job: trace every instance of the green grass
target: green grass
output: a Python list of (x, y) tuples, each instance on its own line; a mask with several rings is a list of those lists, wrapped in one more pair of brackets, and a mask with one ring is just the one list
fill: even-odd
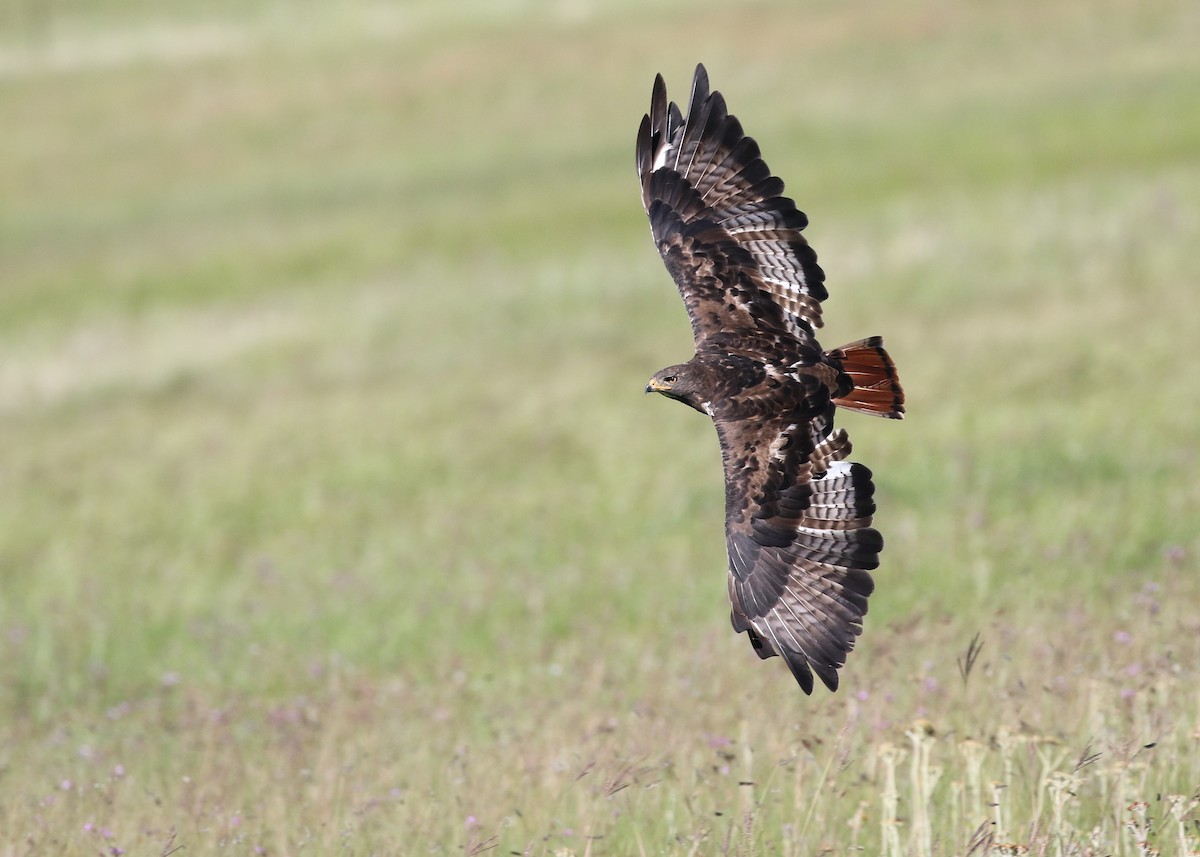
[[(0, 739), (0, 854), (314, 853), (745, 854), (1182, 854), (1200, 849), (1200, 601), (1199, 364), (1200, 118), (1199, 14), (1187, 3), (897, 3), (608, 4), (449, 4), (56, 2), (0, 12)], [(727, 625), (718, 450), (704, 419), (639, 392), (652, 371), (689, 355), (687, 319), (649, 241), (633, 173), (632, 140), (658, 70), (680, 99), (700, 59), (804, 210), (831, 287), (825, 345), (883, 333), (909, 392), (909, 418), (900, 425), (847, 417), (858, 458), (874, 469), (886, 549), (865, 631), (836, 693), (803, 697), (778, 661), (760, 663)], [(962, 664), (976, 633), (984, 646), (969, 673)]]

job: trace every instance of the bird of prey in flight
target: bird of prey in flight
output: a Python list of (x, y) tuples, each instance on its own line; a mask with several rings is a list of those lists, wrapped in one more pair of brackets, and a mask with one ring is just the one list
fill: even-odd
[(655, 243), (683, 299), (694, 334), (695, 352), (689, 361), (655, 372), (645, 389), (682, 402), (712, 418), (720, 443), (725, 477), (728, 589), (734, 630), (746, 633), (759, 658), (782, 656), (804, 692), (812, 693), (814, 672), (830, 690), (837, 690), (838, 673), (862, 628), (883, 539), (872, 525), (874, 486), (869, 468), (847, 460), (852, 447), (845, 430), (833, 426), (838, 408), (895, 419), (904, 416), (904, 396), (894, 365), (877, 336), (825, 351), (815, 338), (827, 292), (816, 255), (801, 233), (808, 222), (763, 161), (757, 144), (727, 110), (723, 95), (712, 90), (702, 64), (696, 68), (686, 115), (668, 98), (661, 74), (654, 83), (650, 112), (642, 119), (635, 148), (643, 201)]

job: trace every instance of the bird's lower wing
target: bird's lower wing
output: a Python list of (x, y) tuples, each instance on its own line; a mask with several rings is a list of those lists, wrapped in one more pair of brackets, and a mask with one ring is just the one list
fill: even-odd
[(874, 583), (869, 571), (877, 567), (883, 537), (870, 526), (874, 510), (872, 474), (865, 466), (843, 460), (851, 448), (844, 431), (834, 432), (813, 446), (806, 425), (793, 423), (781, 427), (775, 439), (759, 457), (730, 455), (726, 458), (728, 579), (734, 629), (747, 632), (760, 657), (782, 656), (805, 693), (812, 693), (814, 672), (831, 691), (838, 687), (838, 673), (860, 632)]

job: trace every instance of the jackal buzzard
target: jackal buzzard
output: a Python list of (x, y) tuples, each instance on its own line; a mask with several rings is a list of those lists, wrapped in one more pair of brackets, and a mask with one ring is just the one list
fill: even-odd
[(746, 633), (760, 658), (782, 655), (804, 692), (812, 693), (814, 672), (831, 691), (838, 687), (838, 672), (860, 633), (883, 540), (872, 523), (874, 488), (868, 468), (846, 460), (852, 446), (844, 430), (833, 428), (836, 407), (896, 419), (903, 417), (903, 394), (893, 363), (877, 336), (825, 352), (815, 338), (827, 292), (816, 255), (801, 234), (808, 220), (783, 193), (784, 183), (770, 173), (754, 140), (746, 135), (718, 92), (711, 92), (703, 65), (696, 69), (686, 118), (667, 96), (662, 76), (655, 78), (650, 112), (641, 122), (636, 145), (637, 166), (653, 238), (686, 306), (694, 333), (695, 354), (688, 362), (660, 370), (645, 388), (680, 401), (712, 417), (720, 442), (725, 474), (728, 586), (734, 630)]

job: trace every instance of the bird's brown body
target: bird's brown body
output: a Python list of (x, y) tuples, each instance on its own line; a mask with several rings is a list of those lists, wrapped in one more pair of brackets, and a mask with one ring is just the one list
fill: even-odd
[(725, 474), (729, 591), (734, 629), (747, 632), (760, 658), (782, 654), (804, 691), (812, 692), (814, 671), (830, 689), (837, 689), (838, 672), (862, 627), (883, 538), (870, 526), (875, 508), (870, 470), (845, 460), (852, 447), (844, 431), (833, 429), (837, 406), (896, 419), (903, 415), (903, 395), (893, 364), (877, 337), (823, 351), (813, 333), (821, 324), (820, 302), (825, 298), (824, 275), (801, 232), (807, 222), (759, 156), (758, 147), (726, 109), (720, 93), (710, 92), (703, 65), (696, 71), (687, 117), (667, 100), (661, 75), (655, 82), (651, 108), (638, 133), (637, 158), (643, 200), (659, 252), (678, 287), (692, 323), (696, 349), (690, 361), (656, 372), (645, 389), (679, 400), (712, 418), (720, 441)]

